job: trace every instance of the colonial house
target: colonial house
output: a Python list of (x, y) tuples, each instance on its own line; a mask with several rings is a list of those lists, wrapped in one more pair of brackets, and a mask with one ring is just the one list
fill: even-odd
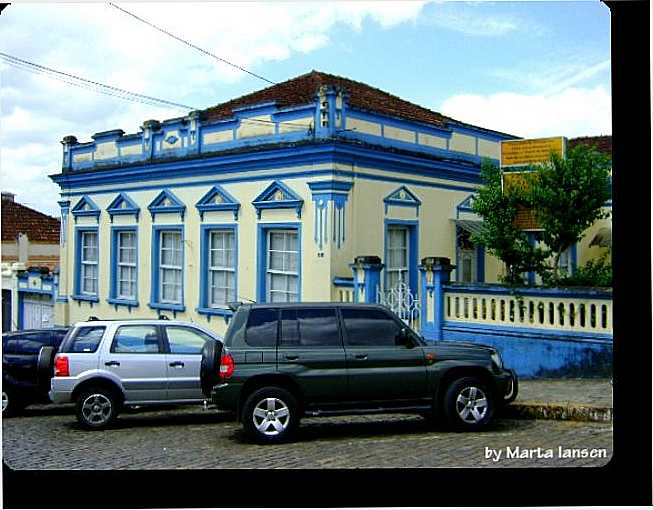
[(207, 322), (219, 332), (224, 331), (231, 301), (318, 301), (350, 299), (354, 281), (351, 265), (357, 256), (377, 256), (383, 264), (379, 284), (382, 291), (400, 287), (415, 296), (419, 293), (419, 264), (425, 256), (444, 256), (458, 262), (454, 280), (496, 282), (502, 270), (500, 262), (486, 253), (483, 247), (459, 240), (475, 226), (466, 219), (472, 195), (478, 187), (481, 160), (486, 157), (498, 164), (501, 142), (516, 136), (461, 122), (356, 81), (315, 71), (180, 118), (145, 121), (138, 133), (126, 134), (120, 129), (96, 133), (89, 142), (79, 142), (73, 135), (63, 138), (63, 169), (51, 177), (61, 188), (62, 241), (57, 323), (67, 324), (90, 317), (155, 316), (162, 313), (193, 321)]
[(54, 272), (58, 267), (60, 246), (59, 245), (60, 221), (15, 201), (13, 193), (2, 192), (1, 211), (1, 221), (2, 303), (3, 331), (47, 327), (54, 326), (54, 310), (55, 278)]

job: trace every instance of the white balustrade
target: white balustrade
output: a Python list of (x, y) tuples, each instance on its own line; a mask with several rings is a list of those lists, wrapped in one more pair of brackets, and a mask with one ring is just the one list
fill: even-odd
[(446, 289), (444, 295), (444, 312), (446, 321), (452, 321), (518, 327), (527, 327), (582, 332), (612, 334), (612, 299), (590, 299), (574, 297), (572, 293), (567, 297), (540, 295), (525, 295), (517, 296), (506, 293), (488, 293), (457, 292), (453, 289)]

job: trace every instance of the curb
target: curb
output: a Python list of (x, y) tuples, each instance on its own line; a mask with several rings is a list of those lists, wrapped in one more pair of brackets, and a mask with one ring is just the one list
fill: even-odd
[(518, 403), (513, 403), (504, 408), (501, 414), (506, 417), (516, 419), (538, 419), (571, 421), (592, 422), (611, 422), (613, 418), (613, 407), (595, 406), (571, 403), (548, 403), (526, 402), (520, 402)]

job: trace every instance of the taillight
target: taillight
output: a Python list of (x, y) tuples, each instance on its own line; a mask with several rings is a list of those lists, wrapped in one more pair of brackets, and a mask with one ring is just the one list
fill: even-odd
[(54, 373), (55, 377), (67, 377), (70, 375), (69, 366), (69, 360), (67, 356), (62, 356), (58, 355), (55, 359), (55, 369)]
[(228, 353), (221, 356), (219, 372), (222, 379), (226, 379), (230, 378), (233, 374), (235, 369), (235, 363), (231, 354)]

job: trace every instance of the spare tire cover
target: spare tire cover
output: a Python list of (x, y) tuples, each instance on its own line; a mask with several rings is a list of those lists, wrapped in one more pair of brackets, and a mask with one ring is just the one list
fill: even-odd
[(222, 342), (211, 339), (206, 342), (202, 350), (202, 356), (200, 370), (200, 379), (202, 392), (207, 397), (211, 397), (211, 391), (218, 382), (219, 380), (219, 368), (222, 350)]
[(56, 351), (54, 347), (48, 346), (44, 346), (40, 349), (37, 361), (37, 379), (39, 386), (49, 386), (51, 378), (54, 376), (54, 358)]

